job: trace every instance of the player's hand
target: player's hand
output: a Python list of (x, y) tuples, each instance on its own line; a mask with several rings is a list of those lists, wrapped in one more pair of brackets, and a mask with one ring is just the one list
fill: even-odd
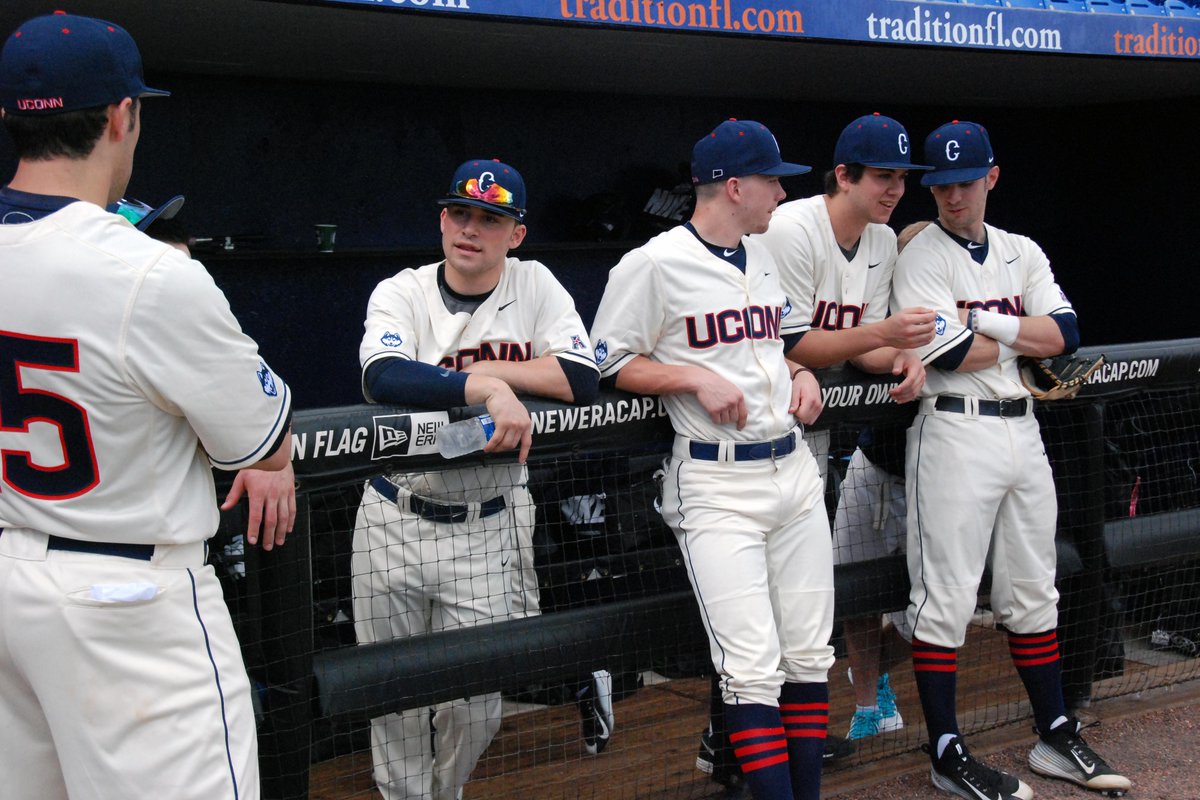
[(743, 429), (747, 421), (748, 413), (743, 393), (739, 388), (726, 379), (704, 368), (697, 368), (695, 376), (696, 382), (694, 394), (713, 422), (720, 425), (735, 425), (737, 430)]
[(485, 404), (493, 420), (495, 427), (494, 433), (484, 448), (484, 453), (491, 453), (519, 449), (518, 459), (519, 463), (525, 463), (532, 443), (532, 423), (528, 411), (505, 382), (496, 379), (495, 386), (485, 399)]
[(925, 368), (918, 355), (911, 351), (902, 350), (897, 353), (891, 372), (894, 376), (905, 375), (904, 379), (895, 387), (889, 390), (889, 394), (896, 403), (906, 403), (916, 399), (925, 382)]
[(268, 551), (279, 545), (283, 545), (287, 536), (293, 529), (296, 517), (295, 483), (293, 467), (289, 462), (282, 470), (274, 471), (243, 469), (237, 473), (232, 487), (220, 507), (224, 511), (232, 509), (245, 493), (248, 499), (249, 511), (246, 540), (250, 546), (258, 545), (260, 529), (262, 533), (262, 549)]
[(903, 310), (890, 316), (880, 323), (883, 328), (886, 346), (902, 349), (912, 349), (928, 344), (934, 337), (937, 311), (922, 307), (915, 307)]
[(797, 420), (806, 425), (811, 425), (816, 421), (823, 409), (823, 400), (820, 385), (814, 374), (808, 370), (799, 370), (792, 382), (792, 394), (789, 411)]

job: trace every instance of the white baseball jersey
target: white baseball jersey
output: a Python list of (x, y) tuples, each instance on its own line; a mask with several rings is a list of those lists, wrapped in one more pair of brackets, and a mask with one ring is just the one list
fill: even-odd
[[(982, 265), (975, 262), (966, 248), (934, 223), (916, 235), (899, 257), (893, 282), (892, 305), (897, 308), (924, 305), (939, 312), (933, 341), (917, 350), (926, 365), (965, 341), (971, 333), (959, 320), (959, 309), (977, 308), (1017, 316), (1040, 316), (1075, 311), (1055, 280), (1047, 258), (1038, 245), (1028, 238), (986, 225), (988, 255)], [(1003, 363), (968, 373), (929, 369), (921, 396), (945, 394), (1000, 399), (1013, 399), (1030, 396), (1020, 380), (1015, 357)]]
[[(525, 484), (525, 467), (514, 464), (388, 475), (388, 479), (400, 488), (398, 505), (367, 488), (356, 518), (352, 563), (356, 635), (361, 644), (492, 622), (538, 613), (532, 541), (534, 506)], [(404, 271), (379, 283), (370, 298), (360, 353), (363, 370), (380, 359), (400, 357), (457, 371), (478, 360), (528, 361), (547, 356), (566, 358), (597, 369), (589, 340), (570, 296), (543, 264), (508, 257), (496, 288), (473, 312), (449, 310), (438, 283), (439, 263)], [(433, 716), (435, 732), (431, 739), (429, 709), (411, 709), (372, 719), (373, 764), (377, 786), (385, 798), (455, 798), (499, 727), (502, 712), (499, 692), (439, 704)], [(421, 519), (408, 508), (410, 493), (445, 504), (479, 503), (504, 494), (507, 506), (497, 515), (448, 524)]]
[[(251, 689), (222, 590), (201, 544), (217, 529), (218, 513), (210, 463), (230, 470), (260, 461), (286, 433), (289, 390), (260, 360), (255, 343), (241, 332), (224, 297), (199, 263), (136, 230), (128, 221), (87, 202), (73, 202), (39, 219), (15, 210), (0, 227), (0, 529), (0, 605), (7, 611), (0, 625), (0, 716), (11, 722), (0, 757), (7, 790), (19, 797), (178, 796), (256, 799), (260, 794)], [(154, 545), (151, 560), (112, 554), (112, 543)], [(48, 537), (103, 543), (97, 553), (66, 550)]]
[(781, 335), (794, 333), (800, 321), (791, 311), (778, 280), (778, 268), (762, 244), (752, 239), (742, 239), (747, 252), (745, 274), (711, 253), (689, 229), (680, 226), (657, 236), (629, 253), (612, 269), (592, 329), (602, 377), (615, 373), (632, 356), (642, 354), (662, 363), (703, 366), (729, 380), (743, 391), (748, 414), (745, 429), (715, 425), (693, 394), (667, 395), (662, 398), (678, 435), (708, 441), (730, 440), (759, 441), (780, 437), (797, 424), (789, 412), (791, 381), (783, 353)]
[(744, 237), (745, 272), (714, 254), (685, 226), (661, 234), (628, 254), (612, 269), (592, 330), (602, 376), (613, 374), (639, 353), (663, 364), (701, 366), (727, 379), (742, 391), (748, 414), (744, 429), (714, 423), (692, 393), (663, 396), (677, 436), (663, 482), (662, 517), (675, 533), (702, 615), (725, 702), (777, 705), (783, 682), (824, 683), (833, 658), (828, 642), (832, 626), (833, 577), (829, 527), (816, 463), (798, 441), (798, 451), (782, 458), (725, 462), (692, 459), (684, 437), (706, 441), (760, 441), (778, 438), (797, 426), (790, 412), (791, 383), (780, 336), (793, 332), (801, 321), (792, 313), (779, 282), (777, 265), (760, 242)]
[(870, 223), (863, 232), (854, 257), (848, 260), (836, 241), (824, 194), (782, 204), (774, 213), (767, 231), (752, 238), (763, 243), (772, 254), (780, 269), (780, 282), (792, 307), (792, 313), (802, 325), (796, 330), (819, 329), (833, 331), (881, 321), (887, 316), (891, 282), (896, 260), (896, 236), (887, 225)]
[(201, 542), (211, 536), (219, 523), (211, 465), (233, 471), (260, 461), (283, 434), (291, 402), (289, 389), (260, 359), (256, 344), (243, 334), (224, 296), (201, 265), (169, 246), (151, 239), (120, 217), (89, 203), (75, 202), (38, 221), (0, 227), (0, 436), (3, 482), (0, 492), (0, 527), (24, 527), (73, 539), (144, 544)]
[[(588, 336), (571, 298), (547, 267), (536, 261), (523, 261), (509, 257), (494, 292), (472, 313), (448, 311), (436, 278), (440, 262), (398, 274), (379, 283), (370, 298), (359, 355), (363, 370), (380, 358), (399, 357), (437, 365), (454, 372), (477, 360), (525, 361), (552, 355), (596, 367)], [(493, 498), (510, 487), (524, 483), (524, 466), (506, 465), (484, 469), (476, 467), (407, 475), (400, 473), (388, 477), (415, 494), (442, 502), (477, 502)]]
[[(908, 560), (911, 583), (909, 618), (919, 640), (944, 647), (961, 647), (989, 551), (992, 570), (991, 603), (998, 622), (1017, 634), (1051, 631), (1057, 623), (1054, 537), (1057, 503), (1052, 475), (1031, 403), (1022, 416), (977, 415), (974, 404), (964, 403), (962, 411), (937, 409), (934, 396), (944, 394), (986, 399), (1028, 399), (1013, 358), (976, 371), (959, 373), (929, 366), (920, 411), (909, 431), (907, 451)], [(972, 244), (953, 238), (935, 224), (920, 232), (900, 254), (893, 282), (893, 303), (898, 306), (928, 306), (939, 313), (933, 342), (917, 350), (927, 364), (967, 340), (971, 334), (959, 321), (959, 309), (976, 307), (1016, 316), (1039, 316), (1074, 311), (1055, 280), (1044, 252), (1030, 239), (986, 225), (987, 253), (981, 265), (971, 257)]]
[[(798, 325), (797, 333), (815, 329), (835, 331), (881, 321), (887, 316), (891, 280), (896, 258), (896, 236), (887, 225), (871, 223), (864, 229), (853, 258), (848, 260), (836, 240), (824, 194), (782, 204), (773, 214), (768, 231), (752, 237), (766, 245), (779, 267), (779, 279)], [(823, 483), (827, 477), (831, 432), (825, 429), (806, 431), (805, 437), (816, 459)]]

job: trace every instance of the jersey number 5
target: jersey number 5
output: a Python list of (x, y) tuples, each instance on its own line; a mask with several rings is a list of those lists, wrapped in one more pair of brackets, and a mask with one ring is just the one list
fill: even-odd
[(98, 483), (99, 475), (86, 411), (73, 401), (52, 392), (23, 387), (22, 374), (27, 370), (78, 372), (78, 340), (37, 337), (0, 330), (0, 433), (29, 433), (31, 423), (39, 422), (56, 426), (62, 450), (62, 463), (51, 466), (38, 465), (28, 450), (0, 449), (0, 471), (4, 484), (27, 496), (51, 500), (65, 499), (86, 493)]

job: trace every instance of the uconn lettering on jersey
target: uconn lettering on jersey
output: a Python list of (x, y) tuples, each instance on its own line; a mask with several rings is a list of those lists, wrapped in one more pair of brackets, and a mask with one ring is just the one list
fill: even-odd
[(482, 342), (478, 348), (461, 349), (457, 353), (445, 356), (440, 361), (438, 365), (443, 368), (459, 371), (475, 361), (492, 361), (496, 360), (518, 362), (532, 360), (532, 343), (528, 341), (524, 343), (504, 342)]
[(811, 329), (820, 330), (834, 331), (857, 327), (865, 314), (868, 304), (864, 304), (860, 306), (851, 304), (839, 304), (835, 302), (822, 300), (816, 306), (810, 326)]
[(707, 349), (719, 344), (734, 344), (747, 339), (755, 340), (778, 339), (782, 313), (781, 307), (766, 308), (759, 306), (750, 306), (742, 309), (729, 309), (719, 312), (709, 312), (701, 317), (689, 316), (685, 320), (688, 343), (692, 349)]
[(1024, 316), (1022, 295), (1016, 295), (1012, 298), (981, 300), (955, 301), (958, 308), (970, 310), (976, 308), (1012, 316)]

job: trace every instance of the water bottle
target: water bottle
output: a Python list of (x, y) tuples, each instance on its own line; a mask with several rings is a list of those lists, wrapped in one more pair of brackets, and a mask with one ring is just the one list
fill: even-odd
[(489, 414), (483, 414), (476, 417), (445, 425), (437, 431), (437, 447), (443, 457), (449, 459), (482, 450), (493, 434), (495, 429), (493, 420)]

